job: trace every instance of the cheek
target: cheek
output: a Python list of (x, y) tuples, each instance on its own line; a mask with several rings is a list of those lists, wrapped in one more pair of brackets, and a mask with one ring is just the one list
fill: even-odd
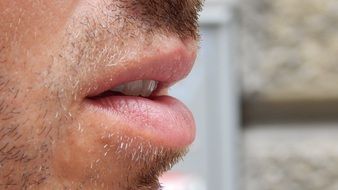
[(27, 45), (31, 45), (37, 42), (43, 42), (44, 39), (48, 38), (51, 34), (55, 34), (66, 22), (69, 16), (70, 16), (78, 1), (79, 0), (43, 1), (38, 1), (16, 0), (3, 0), (0, 4), (0, 21), (1, 25), (0, 30), (1, 34), (0, 35), (2, 40), (6, 39), (10, 41), (14, 40), (18, 40), (22, 43)]
[(6, 176), (9, 170), (16, 174), (11, 175), (11, 179), (20, 183), (25, 183), (20, 180), (22, 171), (32, 174), (26, 180), (31, 182), (38, 183), (42, 182), (50, 175), (49, 166), (49, 161), (51, 158), (51, 148), (52, 142), (55, 138), (55, 118), (51, 116), (54, 112), (56, 107), (52, 102), (44, 98), (48, 97), (48, 91), (39, 88), (35, 89), (31, 88), (30, 82), (31, 77), (21, 72), (23, 70), (18, 70), (18, 72), (0, 73), (2, 81), (7, 81), (1, 85), (0, 94), (0, 148), (1, 146), (0, 163), (2, 167), (0, 171), (0, 178)]

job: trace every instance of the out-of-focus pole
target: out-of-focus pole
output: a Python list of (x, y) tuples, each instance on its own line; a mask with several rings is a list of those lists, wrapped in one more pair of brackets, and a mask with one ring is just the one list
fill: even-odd
[(208, 190), (238, 190), (240, 181), (239, 174), (239, 145), (240, 107), (239, 80), (237, 74), (237, 68), (238, 66), (235, 62), (235, 52), (237, 48), (236, 37), (236, 25), (234, 15), (234, 2), (218, 0), (206, 0), (204, 10), (201, 14), (200, 23), (202, 30), (205, 34), (205, 44), (208, 44), (208, 55), (209, 59), (203, 64), (208, 64), (206, 73), (207, 81), (213, 81), (207, 87), (209, 98), (208, 104), (206, 108), (208, 115), (208, 132), (207, 143), (209, 158), (208, 156), (207, 187)]

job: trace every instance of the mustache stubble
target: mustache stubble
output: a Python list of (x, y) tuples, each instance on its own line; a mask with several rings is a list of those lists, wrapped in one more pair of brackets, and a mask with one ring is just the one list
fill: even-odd
[(176, 34), (183, 38), (191, 38), (198, 39), (198, 15), (202, 8), (203, 0), (129, 0), (125, 0), (109, 1), (105, 0), (105, 9), (114, 13), (119, 10), (118, 14), (115, 14), (115, 19), (122, 20), (127, 23), (139, 24), (139, 28), (145, 28), (148, 33), (158, 32), (159, 31)]

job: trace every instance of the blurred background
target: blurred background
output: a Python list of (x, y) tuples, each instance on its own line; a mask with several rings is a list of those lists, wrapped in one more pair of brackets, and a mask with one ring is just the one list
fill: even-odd
[(199, 56), (192, 74), (185, 80), (172, 89), (171, 94), (184, 101), (195, 115), (198, 131), (197, 138), (188, 155), (184, 160), (162, 179), (165, 186), (164, 190), (338, 190), (338, 17), (338, 0), (206, 0), (204, 10), (201, 14), (200, 21), (202, 41)]

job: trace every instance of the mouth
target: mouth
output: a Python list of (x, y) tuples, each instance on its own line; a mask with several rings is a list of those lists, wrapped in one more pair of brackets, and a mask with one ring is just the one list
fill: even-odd
[(124, 67), (109, 69), (97, 74), (89, 85), (89, 90), (85, 98), (85, 108), (96, 123), (107, 126), (106, 130), (121, 132), (129, 136), (136, 136), (143, 139), (160, 146), (176, 149), (186, 147), (192, 143), (195, 137), (195, 123), (192, 115), (185, 105), (178, 100), (168, 95), (168, 89), (177, 82), (186, 77), (189, 73), (196, 58), (196, 41), (184, 41), (174, 38), (169, 38), (164, 42), (153, 43), (145, 48), (134, 57), (130, 58), (124, 63)]

